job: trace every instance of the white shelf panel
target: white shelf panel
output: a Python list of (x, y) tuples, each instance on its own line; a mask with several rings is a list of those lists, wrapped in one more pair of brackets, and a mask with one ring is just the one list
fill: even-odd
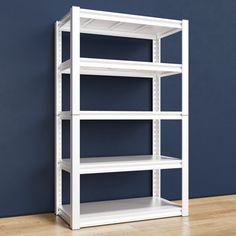
[[(179, 216), (182, 214), (181, 210), (181, 206), (171, 202), (164, 199), (158, 198), (147, 197), (143, 198), (139, 198), (120, 200), (105, 201), (85, 203), (80, 204), (81, 210), (80, 227), (85, 227), (99, 225), (119, 223), (124, 222), (144, 220), (160, 218), (167, 217)], [(64, 215), (71, 216), (70, 205), (63, 205), (61, 208), (61, 213), (62, 211)], [(67, 221), (68, 223), (67, 219), (63, 218)]]
[[(101, 11), (97, 11), (84, 9), (80, 9), (80, 29), (81, 33), (94, 34), (116, 36), (136, 38), (151, 39), (155, 38), (156, 36), (161, 38), (168, 36), (182, 30), (182, 21), (178, 20), (163, 19), (151, 17), (142, 16), (126, 14)], [(62, 31), (70, 32), (70, 14), (67, 14), (60, 22), (60, 26)]]
[[(120, 156), (98, 157), (84, 158), (80, 158), (80, 171), (79, 169), (80, 174), (84, 174), (107, 173), (116, 172), (137, 171), (149, 170), (160, 169), (167, 169), (182, 168), (182, 160), (172, 157), (162, 156), (155, 158), (151, 155), (136, 155), (134, 156)], [(71, 171), (70, 159), (63, 159), (60, 163), (62, 169), (69, 172)]]
[[(153, 120), (158, 119), (163, 120), (161, 119), (168, 120), (181, 120), (182, 118), (182, 112), (162, 112), (142, 111), (80, 111), (80, 113), (78, 114), (73, 114), (80, 116), (81, 121), (82, 120)], [(69, 112), (62, 112), (58, 115), (64, 120), (68, 120), (71, 119), (71, 113)]]
[[(157, 75), (161, 77), (172, 76), (170, 75), (180, 74), (182, 71), (182, 66), (179, 64), (160, 63), (148, 62), (131, 61), (121, 60), (100, 59), (86, 58), (81, 58), (80, 61), (80, 73), (86, 75), (94, 75), (113, 76), (134, 77), (147, 78), (151, 78)], [(59, 72), (66, 74), (70, 74), (71, 60), (64, 61), (59, 67)]]

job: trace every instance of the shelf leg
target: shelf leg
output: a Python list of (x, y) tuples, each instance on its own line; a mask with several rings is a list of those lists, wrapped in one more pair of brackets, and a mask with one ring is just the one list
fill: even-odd
[(58, 163), (59, 163), (62, 158), (62, 120), (58, 117), (56, 117), (55, 124), (56, 122), (55, 133), (56, 137), (55, 138), (55, 177), (55, 214), (58, 215), (59, 213), (59, 207), (61, 206), (62, 202), (62, 171)]
[[(160, 158), (160, 147), (161, 121), (159, 120), (153, 120), (152, 127), (152, 146), (153, 148), (152, 153), (154, 158)], [(161, 110), (160, 105), (160, 98), (161, 100), (160, 91), (160, 85), (161, 81), (160, 77), (154, 76), (152, 85), (153, 89), (152, 96), (153, 111), (159, 111)], [(161, 197), (161, 170), (153, 170), (153, 174), (152, 172), (153, 178), (153, 197)], [(160, 45), (160, 40), (161, 39), (157, 38), (153, 40), (153, 62), (160, 62), (160, 52), (161, 54)]]
[(71, 148), (70, 152), (71, 156), (71, 173), (70, 177), (71, 189), (71, 199), (70, 203), (71, 209), (71, 220), (70, 225), (73, 230), (80, 229), (80, 115), (79, 117), (80, 109), (80, 7), (72, 7), (71, 10), (71, 42), (70, 46), (71, 64), (71, 83), (70, 87), (71, 95), (70, 93), (71, 119)]
[(73, 230), (81, 228), (80, 227), (80, 170), (79, 172), (80, 166), (80, 117), (77, 115), (72, 115), (71, 122), (71, 152), (70, 150), (71, 156), (71, 165), (70, 184), (71, 182), (70, 191), (70, 196), (71, 216), (71, 220), (70, 225)]
[(61, 135), (62, 131), (62, 122), (58, 115), (61, 112), (62, 108), (62, 77), (60, 73), (58, 71), (58, 67), (61, 63), (62, 59), (62, 32), (60, 31), (58, 26), (59, 22), (56, 22), (55, 25), (55, 214), (58, 215), (59, 213), (59, 207), (61, 206), (62, 202), (62, 175), (61, 170), (58, 164), (59, 162), (62, 158), (62, 139)]
[(188, 70), (189, 58), (189, 47), (188, 45), (189, 41), (189, 37), (188, 20), (183, 20), (182, 23), (182, 110), (183, 114), (182, 125), (182, 176), (182, 215), (184, 216), (188, 216), (189, 214), (189, 119), (188, 115), (189, 111), (189, 77), (188, 79), (189, 74)]
[(189, 150), (188, 145), (188, 129), (189, 131), (188, 122), (188, 116), (183, 116), (182, 123), (182, 216), (188, 216), (189, 214), (189, 175), (188, 151)]

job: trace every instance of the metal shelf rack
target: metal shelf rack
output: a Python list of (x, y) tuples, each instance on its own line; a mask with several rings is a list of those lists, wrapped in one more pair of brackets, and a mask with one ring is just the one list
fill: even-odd
[[(91, 10), (81, 9), (77, 7), (72, 7), (69, 13), (63, 18), (55, 23), (55, 213), (60, 216), (74, 229), (91, 226), (141, 220), (177, 216), (188, 216), (189, 212), (188, 161), (188, 110), (188, 94), (188, 20), (173, 20)], [(80, 120), (152, 120), (152, 134), (153, 150), (152, 155), (99, 157), (85, 158), (80, 158)], [(152, 96), (153, 107), (152, 111), (80, 111), (80, 78), (81, 74), (136, 77), (145, 78), (152, 78), (153, 86)], [(120, 172), (129, 171), (139, 171), (142, 170), (153, 170), (153, 192), (152, 197), (118, 200), (87, 203), (80, 203), (80, 175), (85, 174)], [(84, 58), (80, 57), (80, 33), (147, 39), (153, 41), (153, 62), (142, 62), (115, 60)], [(182, 159), (172, 157), (162, 156), (160, 148), (161, 120), (182, 120)], [(160, 108), (160, 92), (161, 77), (182, 74), (182, 112), (163, 112)], [(160, 170), (165, 169), (175, 169), (182, 168), (182, 204), (179, 205), (161, 198), (161, 187)], [(160, 47), (161, 39), (180, 31), (182, 32), (182, 64), (176, 64), (160, 63)], [(65, 160), (62, 156), (62, 120), (70, 120), (70, 158)], [(62, 111), (62, 74), (70, 74), (70, 111)], [(70, 205), (62, 205), (62, 170), (70, 172)], [(70, 59), (62, 63), (62, 32), (70, 32)]]

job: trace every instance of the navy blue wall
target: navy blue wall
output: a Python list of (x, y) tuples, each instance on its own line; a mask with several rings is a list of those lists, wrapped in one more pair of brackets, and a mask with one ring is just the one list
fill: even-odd
[[(23, 0), (25, 1), (9, 0), (0, 3), (0, 26), (1, 30), (0, 45), (0, 111), (1, 115), (0, 130), (0, 217), (53, 211), (54, 203), (54, 60), (54, 39), (53, 24), (65, 14), (73, 4), (86, 8), (177, 19), (190, 19), (190, 197), (197, 197), (235, 193), (236, 165), (234, 140), (236, 128), (234, 105), (236, 98), (236, 55), (234, 48), (236, 37), (235, 27), (236, 23), (236, 2), (232, 0), (225, 1), (195, 0), (118, 0), (79, 1), (71, 0)], [(134, 121), (105, 122), (83, 122), (81, 147), (83, 156), (121, 154), (147, 154), (151, 152), (151, 123)], [(81, 83), (83, 90), (81, 96), (81, 105), (83, 109), (98, 109), (151, 110), (151, 81), (147, 79), (91, 78), (83, 77)], [(151, 172), (146, 172), (126, 173), (82, 176), (82, 201), (84, 201), (151, 195)], [(151, 61), (151, 45), (149, 41), (106, 37), (82, 36), (82, 56)], [(162, 122), (162, 149), (164, 154), (181, 156), (180, 127), (179, 122)], [(172, 79), (163, 79), (162, 109), (180, 109), (180, 99), (181, 85), (179, 77)], [(163, 196), (174, 200), (180, 197), (180, 171), (164, 171), (163, 176)], [(163, 62), (180, 62), (180, 48), (174, 46), (180, 42), (181, 37), (177, 36), (163, 41)], [(68, 193), (68, 176), (64, 173), (65, 181), (63, 188)], [(65, 138), (66, 140), (68, 123), (64, 122)], [(69, 148), (64, 147), (63, 151), (66, 156)], [(68, 103), (65, 97), (64, 106)], [(65, 194), (65, 201), (69, 197)]]

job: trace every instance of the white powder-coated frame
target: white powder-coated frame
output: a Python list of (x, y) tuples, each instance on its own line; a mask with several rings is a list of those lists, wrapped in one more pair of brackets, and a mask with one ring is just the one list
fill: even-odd
[[(72, 7), (69, 13), (61, 20), (55, 23), (55, 214), (60, 216), (69, 223), (72, 229), (78, 229), (82, 227), (123, 222), (175, 216), (188, 216), (189, 212), (188, 165), (188, 112), (188, 40), (188, 20), (181, 21), (107, 12), (89, 10)], [(153, 155), (128, 156), (116, 157), (92, 158), (80, 159), (80, 120), (153, 120), (153, 126), (152, 138), (153, 142)], [(145, 78), (153, 78), (152, 111), (80, 111), (80, 74), (136, 77)], [(119, 172), (128, 171), (139, 171), (142, 170), (153, 170), (153, 192), (152, 197), (119, 200), (88, 203), (80, 203), (80, 174), (86, 174)], [(80, 33), (116, 36), (153, 40), (153, 62), (142, 62), (85, 58), (80, 57)], [(182, 159), (161, 156), (161, 120), (182, 120)], [(182, 73), (182, 112), (161, 112), (161, 77), (169, 76)], [(161, 198), (161, 169), (175, 169), (182, 168), (182, 206), (178, 205)], [(182, 65), (161, 63), (161, 39), (182, 30)], [(70, 159), (62, 159), (62, 120), (70, 120)], [(62, 74), (70, 74), (70, 111), (62, 111)], [(70, 205), (62, 205), (62, 170), (70, 172)], [(70, 33), (70, 59), (62, 63), (62, 31)]]

